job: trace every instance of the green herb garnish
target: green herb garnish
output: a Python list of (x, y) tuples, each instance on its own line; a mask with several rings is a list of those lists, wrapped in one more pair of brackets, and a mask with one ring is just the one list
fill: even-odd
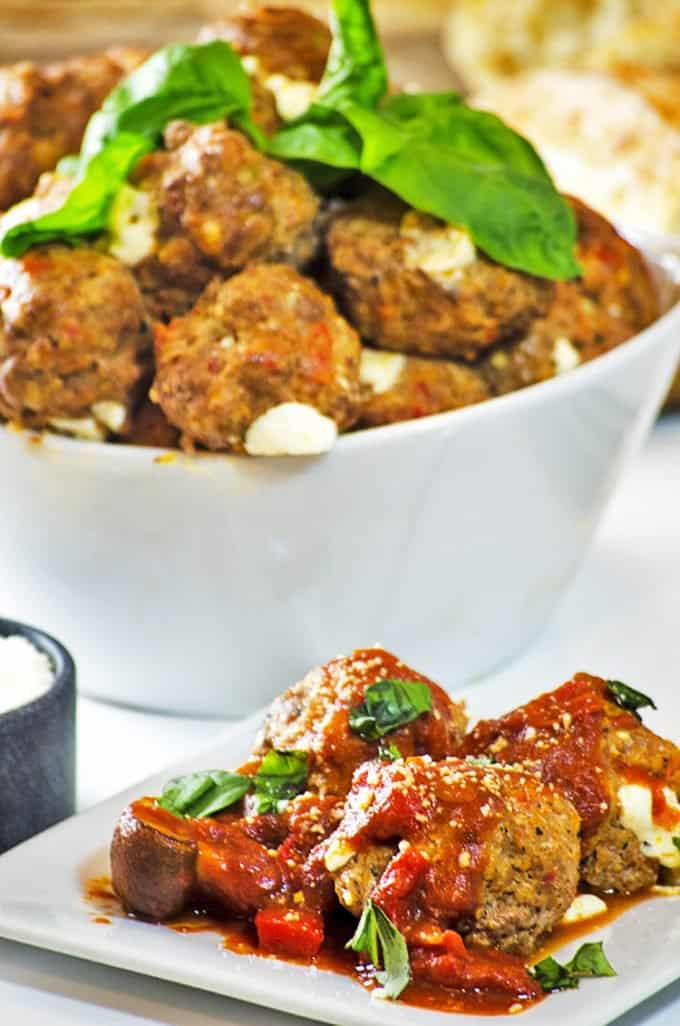
[(265, 756), (259, 769), (253, 780), (253, 790), (257, 815), (282, 811), (285, 803), (305, 789), (308, 773), (308, 756), (307, 752), (293, 751), (287, 752), (272, 750)]
[(77, 243), (85, 237), (102, 232), (107, 226), (109, 211), (117, 193), (141, 157), (158, 146), (164, 129), (171, 120), (182, 118), (201, 124), (228, 118), (260, 144), (264, 138), (250, 118), (252, 100), (250, 82), (238, 56), (225, 41), (195, 45), (171, 45), (155, 53), (114, 89), (88, 123), (79, 159), (69, 158), (62, 171), (76, 178), (76, 185), (60, 208), (41, 217), (21, 223), (10, 217), (4, 221), (0, 245), (2, 256), (18, 257), (32, 246), (54, 240)]
[(349, 710), (349, 728), (366, 742), (373, 742), (385, 735), (411, 722), (424, 713), (432, 710), (432, 696), (429, 687), (425, 683), (391, 679), (385, 679), (371, 685), (366, 689), (363, 701)]
[(382, 761), (389, 762), (393, 762), (403, 758), (401, 751), (393, 742), (380, 742), (378, 749), (378, 756)]
[(254, 795), (256, 815), (282, 811), (287, 801), (304, 790), (308, 773), (308, 755), (302, 752), (284, 752), (273, 750), (265, 756), (257, 773), (253, 776), (217, 770), (198, 772), (174, 779), (166, 784), (157, 805), (178, 816), (190, 818), (208, 818), (231, 806), (251, 791)]
[(642, 719), (637, 711), (641, 708), (650, 707), (655, 710), (657, 709), (655, 702), (648, 696), (641, 692), (619, 681), (609, 680), (607, 683), (607, 687), (613, 701), (621, 708), (632, 713), (639, 719)]
[(676, 836), (672, 838), (672, 841), (675, 847), (680, 850), (680, 836)]
[(356, 930), (346, 947), (354, 951), (367, 953), (375, 968), (385, 967), (377, 973), (376, 978), (383, 988), (387, 997), (391, 999), (397, 999), (409, 983), (411, 978), (408, 951), (404, 937), (387, 916), (379, 907), (369, 900), (364, 909)]
[(198, 819), (212, 816), (232, 805), (244, 796), (251, 786), (251, 780), (248, 776), (217, 770), (195, 773), (174, 779), (166, 784), (157, 805), (178, 816)]
[(537, 980), (545, 992), (577, 988), (581, 978), (592, 977), (612, 977), (617, 975), (605, 955), (602, 942), (590, 942), (582, 944), (568, 964), (562, 965), (551, 956), (538, 963), (529, 969), (530, 974)]

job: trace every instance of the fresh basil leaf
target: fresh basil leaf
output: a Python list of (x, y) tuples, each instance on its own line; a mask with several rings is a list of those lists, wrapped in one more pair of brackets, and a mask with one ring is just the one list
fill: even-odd
[(307, 752), (272, 750), (266, 754), (257, 773), (253, 779), (253, 790), (257, 815), (280, 811), (283, 804), (303, 791), (306, 785), (309, 768), (309, 761)]
[(368, 106), (376, 106), (385, 95), (388, 87), (388, 76), (383, 49), (378, 38), (369, 0), (332, 0), (330, 21), (333, 39), (325, 71), (319, 88), (318, 97), (319, 102), (329, 107), (335, 107), (346, 98)]
[(310, 162), (328, 167), (350, 171), (359, 170), (361, 143), (358, 135), (341, 115), (319, 104), (313, 104), (302, 117), (288, 123), (276, 132), (267, 145), (267, 150), (270, 155), (282, 160)]
[(166, 784), (161, 797), (158, 802), (159, 806), (176, 815), (189, 818), (208, 818), (229, 807), (242, 798), (249, 789), (251, 782), (249, 777), (219, 770), (195, 773), (172, 780)]
[(537, 980), (545, 992), (577, 988), (582, 977), (612, 977), (617, 975), (605, 955), (602, 942), (587, 942), (582, 945), (568, 963), (562, 965), (552, 957), (546, 958), (529, 969), (530, 974)]
[(18, 257), (32, 246), (56, 240), (75, 243), (106, 228), (110, 208), (119, 189), (138, 160), (153, 148), (153, 142), (141, 135), (123, 133), (110, 141), (90, 162), (84, 176), (75, 185), (60, 208), (35, 219), (16, 223), (10, 210), (3, 219), (0, 240), (0, 253), (6, 257)]
[(553, 957), (549, 956), (529, 969), (529, 973), (537, 980), (544, 992), (549, 993), (562, 990), (579, 988), (579, 979), (572, 974)]
[(655, 702), (648, 696), (641, 692), (619, 681), (609, 680), (607, 683), (607, 687), (613, 701), (621, 708), (632, 713), (639, 719), (641, 718), (637, 710), (646, 707), (650, 707), (655, 710), (657, 709)]
[(133, 132), (147, 137), (157, 144), (166, 126), (171, 120), (182, 119), (201, 124), (236, 116), (242, 129), (251, 135), (253, 127), (248, 116), (251, 108), (251, 89), (248, 77), (238, 56), (226, 41), (217, 40), (208, 43), (192, 45), (174, 44), (157, 51), (114, 89), (88, 123), (81, 150), (81, 169), (85, 167), (107, 142), (123, 132)]
[(425, 683), (391, 679), (385, 679), (371, 685), (366, 689), (363, 701), (349, 710), (349, 728), (365, 741), (372, 742), (389, 733), (411, 722), (424, 713), (432, 710), (432, 696), (429, 687)]
[(342, 112), (363, 141), (360, 170), (417, 209), (467, 229), (476, 245), (488, 256), (509, 267), (550, 279), (576, 277), (581, 271), (574, 254), (577, 232), (572, 206), (558, 193), (533, 148), (494, 115), (471, 109), (454, 98), (426, 95), (391, 99), (382, 110), (370, 110), (358, 104), (343, 104)]
[(402, 754), (398, 747), (394, 743), (390, 742), (387, 743), (381, 742), (378, 749), (378, 756), (382, 761), (389, 762), (396, 761), (403, 758)]
[(381, 908), (369, 900), (364, 909), (355, 933), (346, 946), (350, 950), (367, 953), (375, 968), (385, 967), (377, 973), (376, 978), (383, 988), (386, 996), (391, 999), (397, 999), (412, 979), (407, 945), (404, 937)]
[(672, 838), (673, 845), (680, 850), (680, 836), (676, 836)]
[(571, 960), (564, 966), (567, 971), (578, 977), (612, 977), (618, 975), (606, 957), (603, 948), (603, 941), (583, 943)]

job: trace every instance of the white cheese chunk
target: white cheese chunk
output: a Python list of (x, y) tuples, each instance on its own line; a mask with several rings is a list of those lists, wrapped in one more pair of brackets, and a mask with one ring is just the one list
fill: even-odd
[(125, 185), (119, 191), (112, 206), (109, 221), (109, 252), (127, 266), (134, 266), (151, 254), (154, 248), (158, 221), (157, 211), (150, 193)]
[(127, 412), (126, 408), (122, 403), (111, 400), (101, 400), (92, 404), (91, 411), (97, 421), (113, 432), (120, 432), (124, 425), (127, 417)]
[(335, 872), (345, 866), (355, 855), (355, 851), (344, 839), (340, 838), (333, 842), (325, 854), (324, 861), (326, 868), (329, 872)]
[(266, 78), (264, 84), (274, 96), (278, 113), (284, 121), (291, 121), (305, 113), (318, 96), (318, 85), (308, 81), (294, 80), (282, 74), (272, 74)]
[(97, 420), (93, 417), (73, 418), (57, 417), (50, 419), (49, 424), (59, 432), (73, 436), (83, 440), (94, 441), (101, 441), (105, 440), (107, 436), (107, 432)]
[(581, 362), (580, 354), (569, 339), (565, 337), (559, 337), (554, 344), (552, 357), (556, 374), (561, 374), (575, 369)]
[(314, 455), (323, 453), (331, 449), (337, 439), (338, 431), (335, 422), (310, 405), (296, 402), (287, 402), (271, 408), (255, 420), (248, 429), (244, 443), (246, 451), (251, 455), (267, 456), (286, 455)]
[(371, 388), (372, 392), (376, 395), (384, 394), (394, 387), (398, 382), (406, 366), (406, 357), (402, 354), (382, 352), (363, 347), (361, 355), (360, 370), (360, 381)]
[(607, 910), (607, 904), (600, 898), (591, 894), (579, 894), (573, 901), (569, 908), (563, 916), (562, 923), (567, 924), (575, 923), (590, 919), (601, 914)]
[[(675, 831), (669, 831), (654, 823), (652, 813), (652, 793), (650, 789), (641, 785), (632, 784), (621, 786), (618, 790), (618, 799), (621, 810), (621, 823), (638, 838), (642, 851), (647, 857), (657, 859), (664, 868), (674, 869), (680, 867), (680, 851), (674, 843), (673, 838), (680, 836), (680, 823)], [(680, 805), (671, 788), (665, 787), (663, 791), (667, 804), (680, 813)]]
[(410, 210), (402, 219), (400, 234), (405, 243), (404, 248), (404, 259), (406, 267), (421, 270), (444, 287), (455, 287), (463, 271), (477, 259), (476, 249), (469, 235), (464, 229), (445, 224), (428, 215)]

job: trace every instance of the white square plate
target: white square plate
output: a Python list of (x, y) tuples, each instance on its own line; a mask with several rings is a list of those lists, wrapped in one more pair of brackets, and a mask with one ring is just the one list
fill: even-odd
[[(117, 916), (107, 925), (94, 922), (93, 908), (84, 899), (86, 879), (108, 873), (108, 845), (119, 812), (132, 799), (146, 793), (157, 793), (168, 777), (200, 768), (237, 765), (246, 757), (261, 714), (227, 729), (219, 743), (32, 839), (0, 858), (0, 936), (100, 963), (180, 983), (341, 1026), (364, 1026), (368, 1023), (396, 1026), (435, 1026), (452, 1022), (454, 1016), (372, 999), (356, 981), (328, 972), (255, 956), (238, 955), (222, 949), (219, 936), (209, 933), (186, 935)], [(602, 1026), (680, 977), (680, 900), (660, 899), (639, 904), (609, 926), (592, 933), (591, 939), (604, 939), (608, 956), (620, 974), (616, 980), (584, 980), (579, 990), (555, 995), (520, 1016), (526, 1026), (561, 1026), (568, 1021), (584, 1026)], [(470, 693), (472, 716), (493, 715), (529, 697), (534, 689), (522, 682), (513, 688), (511, 703), (503, 680), (498, 678)], [(663, 695), (657, 687), (655, 696), (662, 711), (650, 725), (672, 737), (680, 737), (680, 700), (673, 694), (671, 674)], [(461, 1026), (490, 1026), (488, 1017), (458, 1016)]]

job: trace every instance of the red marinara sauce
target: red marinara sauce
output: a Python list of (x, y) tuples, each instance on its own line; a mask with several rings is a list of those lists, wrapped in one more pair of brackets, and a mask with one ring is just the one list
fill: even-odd
[(580, 815), (585, 833), (592, 831), (604, 820), (609, 810), (611, 798), (608, 782), (609, 767), (603, 742), (606, 728), (626, 730), (639, 728), (640, 724), (633, 714), (617, 707), (609, 700), (606, 681), (580, 672), (571, 680), (552, 692), (544, 694), (498, 719), (481, 721), (463, 742), (462, 751), (465, 755), (487, 755), (503, 763), (522, 763), (539, 767), (543, 782), (556, 784), (575, 806)]

